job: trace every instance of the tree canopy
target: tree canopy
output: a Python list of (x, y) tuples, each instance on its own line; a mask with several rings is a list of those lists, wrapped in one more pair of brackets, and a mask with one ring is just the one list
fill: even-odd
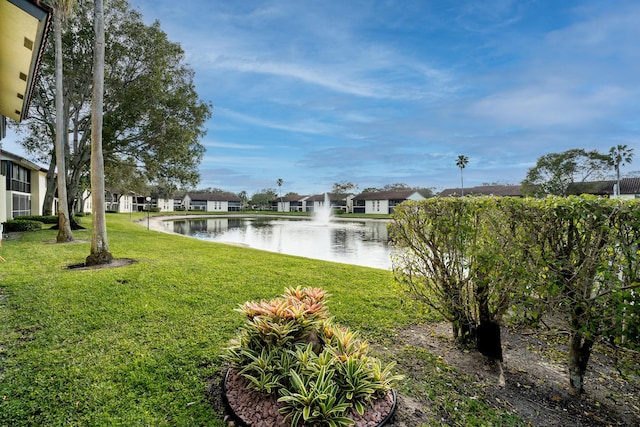
[(537, 161), (536, 165), (530, 169), (522, 183), (523, 191), (527, 194), (536, 196), (553, 195), (565, 196), (571, 184), (590, 181), (601, 178), (605, 175), (605, 171), (610, 167), (610, 157), (595, 150), (589, 151), (582, 149), (571, 149), (561, 153), (552, 153), (541, 156)]
[(345, 181), (341, 181), (341, 182), (334, 183), (332, 189), (332, 193), (340, 195), (345, 195), (351, 192), (356, 190), (358, 188), (358, 184), (357, 184), (350, 182)]
[[(204, 149), (199, 141), (205, 134), (204, 125), (211, 115), (211, 105), (199, 99), (193, 80), (194, 72), (185, 62), (184, 53), (179, 44), (170, 42), (157, 21), (151, 25), (144, 24), (140, 15), (124, 0), (112, 0), (105, 12), (105, 77), (103, 143), (106, 181), (116, 181), (109, 176), (120, 173), (124, 167), (136, 167), (149, 182), (170, 182), (183, 186), (196, 185), (199, 179), (198, 168)], [(77, 13), (68, 20), (68, 28), (63, 37), (64, 69), (64, 115), (69, 197), (78, 197), (88, 179), (91, 139), (90, 113), (93, 68), (93, 5), (89, 2), (79, 2)], [(50, 170), (54, 169), (53, 142), (55, 138), (55, 104), (54, 57), (52, 48), (48, 48), (43, 58), (40, 77), (32, 102), (32, 108), (24, 132), (28, 135), (20, 142), (28, 152), (43, 161), (50, 161)]]

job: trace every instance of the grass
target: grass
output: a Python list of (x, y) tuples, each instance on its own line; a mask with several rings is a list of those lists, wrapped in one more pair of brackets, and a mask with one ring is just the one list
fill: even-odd
[[(146, 219), (143, 213), (107, 215), (109, 244), (115, 258), (135, 258), (137, 263), (126, 267), (94, 270), (69, 270), (66, 266), (83, 262), (90, 250), (90, 230), (74, 231), (75, 243), (54, 244), (56, 232), (49, 230), (27, 233), (14, 240), (5, 240), (0, 253), (7, 261), (0, 263), (0, 426), (221, 426), (225, 425), (208, 400), (205, 390), (207, 381), (221, 370), (220, 354), (242, 322), (242, 317), (233, 310), (244, 301), (280, 296), (285, 287), (306, 286), (322, 287), (332, 294), (329, 307), (337, 322), (359, 331), (370, 341), (388, 341), (397, 329), (426, 316), (406, 305), (393, 284), (391, 272), (270, 253), (150, 231), (133, 221)], [(418, 386), (409, 381), (409, 393), (421, 394), (423, 385)], [(92, 218), (84, 217), (81, 224), (90, 227)]]

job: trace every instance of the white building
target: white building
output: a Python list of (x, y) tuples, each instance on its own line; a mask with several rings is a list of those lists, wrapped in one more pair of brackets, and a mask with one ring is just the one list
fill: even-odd
[(46, 170), (26, 159), (0, 149), (0, 223), (22, 216), (41, 215), (46, 189)]

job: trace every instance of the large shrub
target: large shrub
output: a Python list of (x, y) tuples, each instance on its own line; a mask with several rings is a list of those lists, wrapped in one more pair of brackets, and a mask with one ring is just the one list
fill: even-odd
[(33, 215), (29, 216), (22, 216), (16, 219), (23, 220), (37, 221), (45, 224), (58, 224), (58, 216), (56, 215)]
[(361, 415), (374, 399), (386, 395), (401, 378), (391, 372), (394, 364), (384, 365), (377, 359), (369, 355), (367, 343), (359, 339), (357, 333), (334, 324), (329, 316), (326, 304), (327, 293), (321, 288), (288, 288), (281, 297), (269, 301), (247, 302), (239, 310), (247, 320), (237, 338), (224, 356), (232, 367), (248, 380), (252, 389), (269, 394), (275, 394), (283, 405), (280, 411), (290, 419), (292, 426), (305, 425), (319, 425), (342, 426), (354, 424), (346, 415), (353, 406)]
[(406, 202), (396, 207), (389, 229), (390, 239), (397, 249), (392, 263), (396, 279), (409, 294), (438, 311), (451, 323), (455, 339), (464, 346), (475, 345), (477, 327), (484, 323), (500, 321), (508, 306), (523, 273), (521, 264), (512, 262), (513, 257), (523, 259), (518, 254), (525, 249), (518, 237), (518, 226), (514, 216), (518, 211), (510, 199), (484, 198), (433, 198), (417, 202)]
[(634, 201), (613, 200), (591, 196), (550, 197), (533, 202), (537, 213), (525, 226), (531, 242), (535, 246), (536, 270), (531, 272), (531, 276), (540, 275), (544, 280), (536, 290), (548, 307), (564, 316), (570, 330), (569, 351), (569, 378), (571, 388), (578, 393), (583, 391), (584, 377), (594, 344), (601, 337), (620, 342), (634, 334), (627, 326), (635, 324), (640, 302), (636, 289), (640, 284), (638, 273), (638, 241), (640, 237), (640, 205)]
[(536, 322), (548, 309), (564, 318), (570, 333), (568, 359), (570, 386), (575, 392), (582, 392), (585, 374), (593, 346), (599, 338), (605, 338), (610, 345), (638, 346), (640, 299), (638, 293), (639, 279), (640, 204), (636, 201), (613, 200), (591, 196), (571, 196), (540, 199), (452, 198), (437, 198), (416, 202), (407, 202), (397, 207), (390, 228), (390, 235), (398, 250), (393, 266), (396, 278), (408, 293), (438, 310), (452, 323), (455, 338), (462, 343), (473, 342), (475, 326), (481, 325), (485, 319), (498, 321), (510, 304), (514, 313), (525, 312)]
[(10, 220), (3, 223), (3, 232), (21, 232), (41, 230), (44, 226), (43, 222), (31, 220), (19, 219), (14, 220)]

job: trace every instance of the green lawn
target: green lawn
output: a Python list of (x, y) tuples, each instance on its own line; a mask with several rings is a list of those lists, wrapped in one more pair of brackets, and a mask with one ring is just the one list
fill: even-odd
[[(56, 232), (48, 230), (23, 234), (19, 239), (5, 240), (0, 253), (7, 261), (0, 264), (0, 426), (40, 425), (53, 426), (121, 425), (125, 426), (197, 425), (224, 426), (205, 395), (206, 380), (220, 370), (220, 353), (237, 331), (243, 319), (233, 309), (245, 301), (278, 296), (287, 286), (320, 286), (333, 294), (328, 306), (338, 322), (360, 331), (370, 340), (382, 339), (413, 320), (413, 313), (408, 310), (395, 290), (390, 272), (281, 255), (150, 231), (143, 225), (133, 223), (128, 214), (107, 214), (110, 248), (115, 258), (136, 258), (137, 264), (119, 268), (81, 271), (67, 269), (67, 265), (83, 262), (90, 249), (90, 231), (76, 231), (73, 236), (80, 242), (54, 245)], [(91, 217), (84, 217), (81, 224), (90, 227)], [(144, 219), (142, 214), (133, 214), (133, 220)]]
[[(338, 323), (358, 331), (381, 351), (380, 358), (400, 357), (398, 368), (407, 378), (399, 391), (424, 403), (434, 415), (432, 425), (440, 425), (443, 412), (460, 424), (515, 424), (512, 416), (476, 399), (480, 389), (422, 349), (398, 347), (393, 342), (397, 329), (431, 316), (416, 310), (398, 292), (390, 272), (264, 252), (241, 247), (225, 245), (147, 230), (145, 214), (107, 214), (110, 248), (115, 258), (132, 258), (138, 262), (125, 267), (95, 270), (68, 270), (69, 265), (82, 263), (90, 250), (90, 230), (74, 231), (75, 243), (55, 244), (56, 231), (30, 232), (4, 242), (0, 254), (7, 262), (0, 262), (0, 427), (40, 426), (225, 426), (206, 393), (206, 383), (221, 372), (221, 352), (235, 335), (244, 318), (233, 310), (245, 301), (277, 297), (286, 287), (307, 286), (321, 287), (332, 293), (328, 307)], [(91, 217), (84, 217), (81, 224), (91, 227)]]

